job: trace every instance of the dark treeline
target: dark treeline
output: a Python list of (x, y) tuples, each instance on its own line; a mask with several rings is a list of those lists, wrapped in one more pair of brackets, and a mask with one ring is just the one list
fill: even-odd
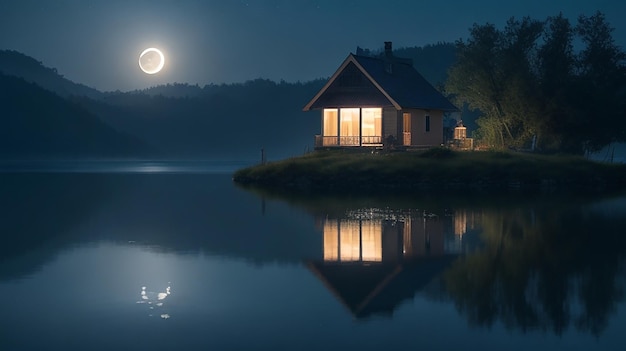
[(188, 90), (188, 86), (178, 85), (156, 88), (152, 92), (160, 90), (168, 95), (153, 95), (142, 92), (110, 94), (102, 100), (93, 100), (85, 97), (75, 98), (75, 101), (115, 128), (136, 136), (160, 151), (163, 157), (230, 159), (235, 158), (258, 159), (261, 147), (273, 158), (292, 156), (303, 153), (313, 142), (313, 134), (319, 131), (319, 115), (302, 112), (303, 101), (308, 101), (321, 87), (324, 81), (315, 81), (304, 83), (276, 83), (268, 80), (258, 79), (241, 84), (221, 85), (210, 85), (196, 91), (190, 96), (178, 97), (181, 90)]
[(153, 154), (151, 150), (146, 144), (135, 138), (122, 132), (118, 132), (82, 107), (36, 85), (19, 78), (0, 74), (0, 113), (1, 117), (0, 140), (0, 157), (5, 159), (26, 158), (71, 157), (77, 158), (100, 157), (110, 157), (149, 156)]
[[(43, 94), (43, 89), (28, 93), (19, 88), (13, 89), (10, 85), (22, 86), (17, 80), (5, 81), (5, 89), (27, 94), (28, 105), (21, 106), (21, 113), (2, 114), (5, 135), (10, 135), (14, 143), (9, 147), (4, 146), (2, 158), (22, 157), (24, 149), (35, 156), (48, 157), (49, 153), (37, 153), (34, 145), (47, 138), (46, 133), (61, 135), (68, 150), (54, 153), (72, 157), (85, 157), (85, 151), (92, 150), (84, 145), (84, 139), (96, 138), (87, 133), (79, 133), (80, 127), (90, 123), (99, 123), (140, 140), (157, 153), (157, 157), (170, 158), (236, 159), (259, 160), (262, 147), (270, 160), (301, 154), (312, 147), (315, 134), (320, 132), (320, 117), (318, 112), (302, 112), (302, 107), (325, 85), (326, 78), (305, 82), (275, 82), (263, 79), (252, 80), (243, 83), (199, 86), (180, 83), (169, 84), (131, 92), (101, 92), (70, 81), (58, 74), (55, 69), (45, 67), (41, 62), (15, 51), (0, 51), (0, 72), (32, 82), (54, 93)], [(413, 59), (416, 68), (435, 85), (440, 85), (446, 80), (446, 73), (454, 59), (454, 45), (448, 42), (422, 47), (396, 49), (396, 55)], [(51, 125), (68, 118), (78, 119), (73, 132), (58, 133), (60, 127)], [(40, 101), (52, 99), (74, 109), (55, 109)], [(110, 145), (112, 150), (124, 145), (113, 138), (101, 145)], [(134, 147), (127, 150), (128, 156), (143, 156)], [(18, 118), (32, 121), (17, 129)], [(98, 157), (107, 153), (102, 150), (92, 155)]]
[(87, 96), (93, 98), (99, 98), (102, 94), (100, 91), (69, 80), (60, 75), (55, 68), (50, 68), (43, 65), (43, 63), (31, 57), (16, 51), (10, 50), (0, 50), (0, 72), (7, 75), (16, 76), (21, 78), (28, 82), (35, 83), (47, 90), (52, 91), (61, 96), (65, 97), (73, 95)]
[(450, 71), (446, 87), (448, 92), (455, 95), (458, 104), (467, 104), (471, 110), (480, 110), (478, 137), (489, 147), (535, 148), (548, 152), (566, 152), (579, 154), (598, 150), (609, 143), (626, 140), (626, 55), (612, 38), (612, 28), (600, 12), (590, 16), (581, 15), (576, 23), (572, 23), (561, 14), (541, 21), (526, 17), (520, 20), (511, 18), (502, 30), (491, 24), (475, 25), (471, 28), (469, 39), (457, 41), (458, 60)]
[[(527, 208), (509, 208), (505, 207), (485, 209), (474, 217), (484, 246), (464, 256), (453, 264), (444, 275), (447, 292), (459, 311), (475, 326), (490, 327), (499, 324), (510, 330), (518, 329), (524, 332), (541, 331), (562, 335), (572, 330), (599, 336), (605, 331), (619, 304), (624, 301), (624, 264), (626, 256), (626, 241), (621, 228), (626, 224), (623, 216), (613, 215), (598, 205), (592, 206), (575, 204), (575, 200), (569, 204), (540, 202)], [(613, 211), (621, 211), (617, 205)]]

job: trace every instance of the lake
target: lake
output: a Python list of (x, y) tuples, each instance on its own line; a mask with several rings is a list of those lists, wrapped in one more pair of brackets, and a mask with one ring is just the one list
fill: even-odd
[(285, 196), (238, 188), (230, 178), (238, 163), (158, 162), (109, 162), (52, 164), (12, 162), (0, 165), (1, 244), (0, 253), (0, 350), (230, 350), (409, 349), (448, 350), (469, 348), (488, 350), (623, 350), (626, 345), (625, 265), (626, 249), (626, 195), (611, 196), (514, 194), (482, 196), (462, 194), (373, 197), (366, 194), (339, 197), (325, 195)]

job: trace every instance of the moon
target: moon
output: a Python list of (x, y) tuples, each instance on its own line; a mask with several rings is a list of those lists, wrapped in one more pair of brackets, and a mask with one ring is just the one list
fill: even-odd
[(162, 70), (165, 62), (165, 58), (163, 54), (159, 49), (155, 48), (147, 48), (140, 54), (139, 61), (139, 65), (142, 71), (148, 74), (155, 74)]

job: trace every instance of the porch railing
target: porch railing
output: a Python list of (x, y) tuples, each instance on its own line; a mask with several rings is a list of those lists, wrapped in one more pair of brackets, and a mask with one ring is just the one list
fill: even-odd
[(315, 135), (315, 147), (322, 147), (345, 146), (369, 146), (382, 145), (382, 136), (327, 136)]

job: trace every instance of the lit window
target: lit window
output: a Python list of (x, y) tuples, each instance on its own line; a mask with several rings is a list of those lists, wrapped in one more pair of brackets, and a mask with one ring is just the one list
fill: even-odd
[(411, 114), (407, 112), (403, 112), (403, 145), (407, 146), (412, 144), (411, 143)]
[(336, 136), (338, 135), (337, 131), (338, 127), (338, 109), (324, 109), (323, 133), (324, 136)]
[(341, 220), (340, 225), (340, 261), (347, 261), (351, 262), (360, 260), (360, 226), (358, 221), (350, 220)]
[(382, 262), (382, 221), (362, 221), (361, 228), (362, 261), (369, 262)]
[(326, 220), (324, 224), (323, 232), (324, 248), (323, 256), (325, 261), (338, 261), (339, 255), (338, 237), (339, 233), (339, 228), (337, 220)]
[(340, 111), (340, 145), (346, 145), (359, 146), (359, 135), (360, 113), (360, 108), (341, 108)]
[(324, 261), (340, 262), (382, 262), (382, 222), (378, 220), (341, 220), (326, 220), (323, 229), (323, 251)]
[(341, 121), (340, 130), (340, 136), (359, 136), (359, 108), (341, 108), (340, 111), (340, 117)]
[(361, 112), (362, 112), (362, 136), (382, 136), (382, 108), (363, 108)]

